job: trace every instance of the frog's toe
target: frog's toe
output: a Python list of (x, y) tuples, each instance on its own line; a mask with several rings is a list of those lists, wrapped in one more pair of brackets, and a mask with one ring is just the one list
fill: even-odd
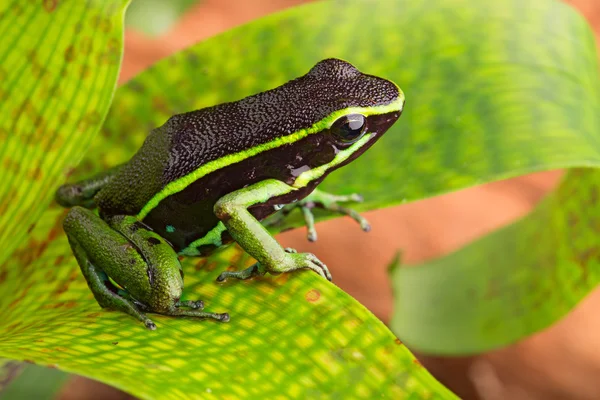
[(230, 320), (230, 315), (227, 313), (221, 313), (220, 316), (221, 318), (221, 322), (229, 322)]
[(187, 301), (180, 301), (176, 302), (175, 306), (178, 307), (188, 307), (192, 309), (198, 309), (202, 310), (204, 307), (204, 302), (201, 300), (194, 301), (190, 300), (185, 300)]
[(251, 266), (243, 270), (239, 271), (224, 271), (217, 277), (216, 282), (224, 282), (229, 278), (233, 278), (243, 280), (248, 279), (252, 277), (259, 276), (263, 276), (265, 273), (265, 269), (261, 267), (260, 263), (256, 263)]
[(308, 267), (310, 268), (329, 281), (332, 281), (332, 276), (326, 265), (314, 255), (310, 253), (308, 253), (308, 255), (307, 260), (310, 266)]
[(144, 325), (150, 330), (156, 330), (156, 325), (152, 320), (148, 319), (145, 322), (144, 320)]
[(332, 281), (332, 277), (326, 265), (313, 254), (311, 253), (297, 253), (295, 254), (290, 254), (290, 256), (294, 258), (294, 262), (295, 266), (291, 270), (300, 269), (310, 269), (329, 281)]

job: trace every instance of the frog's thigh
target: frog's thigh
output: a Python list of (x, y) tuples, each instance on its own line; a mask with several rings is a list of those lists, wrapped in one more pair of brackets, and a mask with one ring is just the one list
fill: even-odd
[[(133, 284), (129, 289), (132, 296), (141, 301), (148, 307), (148, 311), (171, 316), (185, 316), (214, 319), (224, 322), (229, 321), (229, 315), (225, 313), (215, 313), (202, 311), (203, 301), (180, 300), (183, 289), (183, 280), (184, 274), (177, 254), (166, 240), (142, 224), (134, 216), (116, 216), (109, 220), (110, 226), (124, 236), (139, 252), (145, 263), (143, 271), (127, 264), (127, 272), (134, 271), (133, 275), (124, 277)], [(147, 282), (150, 286), (147, 291), (142, 289), (144, 282), (135, 276), (149, 277)], [(126, 274), (122, 271), (117, 271), (122, 277)], [(138, 292), (133, 291), (137, 285)], [(188, 307), (191, 309), (184, 309), (180, 307)]]
[(69, 212), (63, 223), (71, 247), (89, 287), (100, 306), (125, 312), (135, 317), (144, 323), (149, 329), (155, 329), (155, 324), (141, 312), (133, 302), (121, 295), (123, 292), (118, 290), (111, 284), (105, 271), (127, 265), (122, 263), (138, 263), (140, 268), (145, 266), (145, 262), (133, 248), (127, 239), (117, 232), (111, 229), (105, 222), (92, 212), (81, 207), (74, 207)]

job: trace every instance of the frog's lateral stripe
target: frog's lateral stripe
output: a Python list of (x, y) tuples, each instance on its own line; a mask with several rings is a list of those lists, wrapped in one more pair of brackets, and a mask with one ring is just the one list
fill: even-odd
[[(143, 220), (161, 201), (170, 196), (183, 190), (193, 182), (214, 171), (239, 162), (261, 153), (281, 146), (287, 144), (293, 143), (311, 134), (317, 133), (330, 128), (333, 123), (339, 118), (344, 115), (355, 113), (361, 114), (365, 116), (379, 115), (402, 110), (404, 99), (401, 91), (399, 96), (395, 101), (385, 105), (374, 107), (352, 107), (340, 110), (333, 113), (326, 118), (316, 123), (309, 128), (301, 130), (287, 136), (280, 137), (274, 140), (249, 149), (244, 151), (228, 155), (204, 164), (197, 169), (185, 176), (169, 183), (149, 200), (137, 215), (138, 220)], [(310, 177), (320, 172), (313, 172), (312, 175), (306, 175), (302, 174), (294, 183), (294, 187), (301, 187), (311, 180), (316, 178)], [(355, 144), (345, 151), (340, 153), (345, 153), (347, 158), (354, 150), (349, 150), (359, 148)], [(343, 160), (337, 162), (331, 161), (337, 163), (342, 162)]]

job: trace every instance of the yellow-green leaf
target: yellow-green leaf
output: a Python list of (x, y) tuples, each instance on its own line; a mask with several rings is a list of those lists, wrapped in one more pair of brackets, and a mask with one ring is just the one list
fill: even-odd
[(53, 192), (80, 160), (103, 121), (110, 105), (119, 70), (122, 52), (122, 29), (123, 13), (128, 0), (100, 0), (73, 1), (55, 0), (33, 1), (7, 0), (0, 3), (0, 159), (2, 163), (0, 173), (0, 240), (3, 250), (0, 254), (0, 266), (34, 227), (43, 211), (53, 198)]

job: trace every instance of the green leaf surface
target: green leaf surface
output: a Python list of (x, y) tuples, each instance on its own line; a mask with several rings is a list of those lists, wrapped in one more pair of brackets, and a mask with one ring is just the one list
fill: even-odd
[[(439, 158), (452, 162), (438, 168), (438, 178), (427, 180), (413, 168), (407, 169), (421, 182), (440, 187), (439, 179), (447, 179), (446, 188), (455, 182), (452, 176), (461, 171), (482, 182), (537, 170), (564, 167), (598, 167), (600, 146), (599, 85), (596, 46), (591, 32), (581, 17), (563, 3), (547, 1), (507, 2), (482, 3), (473, 8), (489, 12), (484, 24), (468, 17), (473, 11), (460, 12), (460, 25), (477, 26), (471, 34), (462, 36), (458, 25), (452, 39), (460, 42), (460, 60), (468, 60), (469, 66), (459, 70), (437, 90), (441, 95), (459, 97), (452, 102), (457, 107), (464, 106), (465, 112), (458, 111), (454, 122), (448, 112), (454, 108), (440, 104), (431, 108), (438, 123), (438, 141), (427, 141), (424, 132), (418, 131), (424, 143), (439, 153)], [(395, 299), (391, 329), (414, 349), (431, 354), (461, 355), (479, 353), (510, 344), (548, 326), (569, 312), (600, 280), (598, 249), (599, 211), (597, 204), (599, 171), (576, 169), (569, 173), (558, 190), (537, 207), (531, 215), (448, 256), (421, 265), (399, 268), (392, 273)], [(508, 19), (513, 22), (503, 30), (499, 29)], [(488, 39), (496, 35), (498, 39), (488, 43)], [(424, 154), (419, 151), (414, 155), (421, 158)], [(440, 66), (435, 56), (431, 62)], [(508, 57), (503, 63), (497, 57)], [(426, 118), (421, 111), (419, 118)]]
[(171, 0), (167, 1), (161, 0), (133, 0), (127, 11), (125, 20), (126, 26), (149, 35), (155, 36), (164, 33), (193, 5), (200, 3), (200, 0)]
[[(143, 398), (229, 398), (252, 397), (279, 398), (433, 398), (452, 399), (456, 397), (433, 379), (395, 336), (367, 310), (338, 288), (309, 272), (217, 285), (214, 278), (228, 267), (241, 268), (252, 261), (233, 247), (206, 260), (187, 259), (182, 263), (186, 276), (186, 299), (206, 299), (207, 309), (230, 312), (232, 319), (228, 325), (191, 319), (152, 316), (158, 326), (157, 332), (148, 331), (137, 321), (122, 313), (101, 310), (87, 287), (62, 231), (61, 222), (67, 212), (53, 203), (29, 230), (29, 236), (0, 268), (0, 336), (0, 355), (20, 360), (25, 359), (101, 380)], [(149, 130), (163, 114), (162, 103), (166, 94), (183, 108), (197, 107), (171, 80), (161, 82), (141, 77), (118, 91), (109, 121), (76, 174), (86, 174), (123, 160), (133, 153)], [(179, 77), (202, 73), (202, 67), (189, 59), (176, 57), (160, 64), (158, 72)], [(258, 22), (244, 28), (256, 34), (275, 35), (274, 27)], [(309, 8), (278, 16), (282, 25), (304, 18)], [(227, 86), (207, 85), (198, 92), (227, 91)], [(215, 48), (221, 48), (231, 37), (213, 38)], [(82, 140), (71, 145), (75, 149), (86, 149)], [(261, 83), (266, 88), (277, 84), (268, 78)], [(243, 38), (245, 32), (239, 29), (236, 34)], [(152, 107), (143, 108), (148, 100)], [(156, 69), (145, 76), (156, 74)]]
[(122, 28), (123, 12), (128, 0), (86, 1), (69, 1), (49, 0), (34, 2), (7, 0), (0, 2), (0, 126), (0, 158), (2, 162), (0, 174), (0, 242), (3, 250), (0, 254), (0, 266), (34, 227), (42, 212), (50, 202), (58, 185), (78, 162), (105, 118), (115, 87), (120, 65), (122, 50)]
[[(35, 365), (28, 364), (23, 366), (22, 370), (2, 391), (0, 388), (0, 400), (51, 400), (56, 398), (64, 384), (68, 381), (69, 374), (59, 370)], [(11, 364), (20, 364), (14, 362)]]
[(600, 172), (592, 169), (573, 169), (567, 175), (558, 189), (544, 200), (530, 215), (446, 257), (422, 265), (395, 269), (393, 273), (395, 307), (391, 328), (412, 347), (427, 353), (458, 355), (479, 353), (509, 344), (544, 328), (567, 313), (600, 282), (600, 248), (598, 242), (600, 231)]

